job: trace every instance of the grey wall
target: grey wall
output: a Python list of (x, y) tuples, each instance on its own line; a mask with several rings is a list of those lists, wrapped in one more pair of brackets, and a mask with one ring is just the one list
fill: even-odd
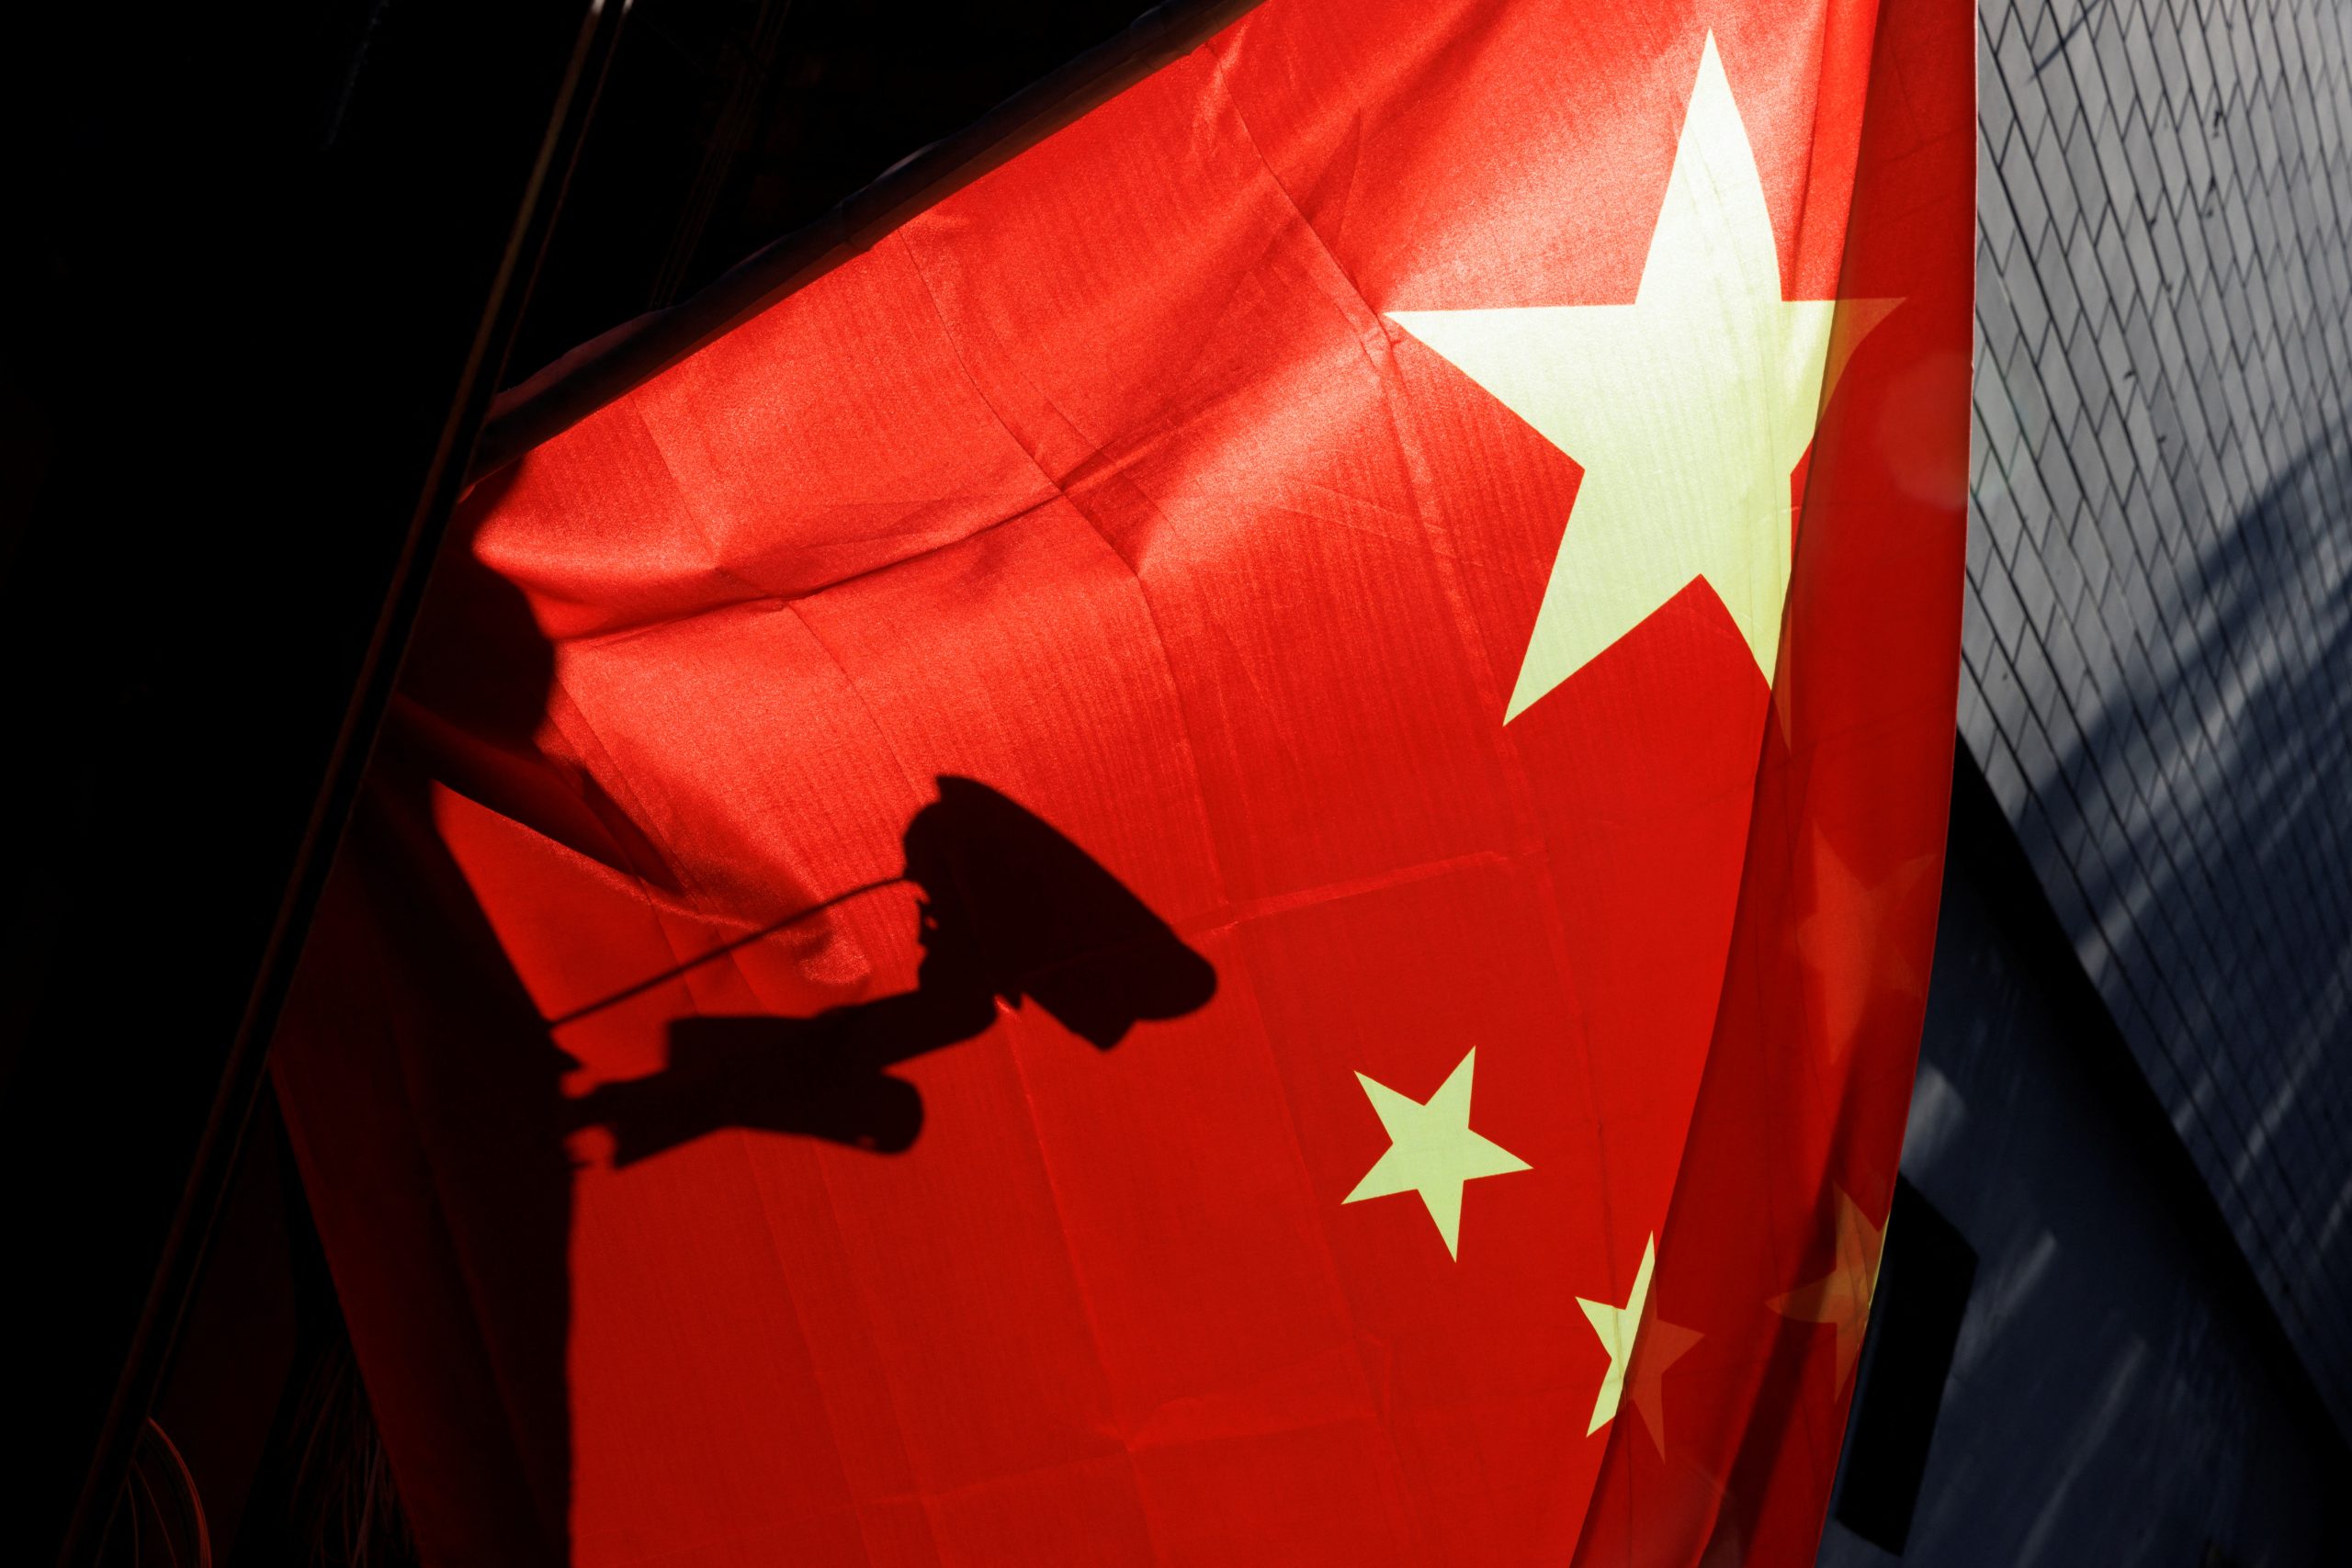
[(1905, 1174), (1976, 1248), (1979, 1259), (1911, 1531), (1900, 1560), (1874, 1549), (1833, 1521), (1825, 1536), (1820, 1562), (1850, 1568), (1887, 1563), (1943, 1568), (2322, 1568), (2343, 1561), (2341, 1458), (2325, 1448), (2326, 1419), (2307, 1392), (2299, 1408), (2285, 1382), (2298, 1371), (2283, 1344), (2266, 1356), (2246, 1309), (2261, 1303), (2249, 1280), (2234, 1300), (2212, 1264), (2229, 1238), (2216, 1220), (2202, 1237), (2165, 1195), (2165, 1134), (2153, 1108), (2137, 1125), (2050, 989), (2021, 958), (2013, 910), (1988, 895), (1971, 868), (1981, 857), (1957, 853), (1947, 883), (1920, 1068), (1903, 1156)]
[(1982, 0), (1976, 438), (1962, 726), (2074, 942), (2338, 1416), (2352, 1422), (2352, 779), (2346, 765), (2352, 696), (2352, 439), (2345, 428), (2352, 380), (2352, 6), (2344, 1)]

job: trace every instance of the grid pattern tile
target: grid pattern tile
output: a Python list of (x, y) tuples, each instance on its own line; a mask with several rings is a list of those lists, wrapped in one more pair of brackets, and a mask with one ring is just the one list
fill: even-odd
[(2073, 939), (2339, 1419), (2352, 1427), (2352, 2), (2324, 0), (1981, 0), (1977, 378), (1962, 734), (1982, 763)]

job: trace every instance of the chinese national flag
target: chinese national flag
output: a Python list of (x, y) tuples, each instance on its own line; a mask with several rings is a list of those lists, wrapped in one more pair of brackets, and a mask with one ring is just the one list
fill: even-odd
[(1720, 6), (1272, 0), (476, 486), (445, 558), (277, 1045), (277, 1079), (396, 1476), (433, 1564), (1802, 1564), (1815, 1551), (1874, 1280), (1924, 1001), (1952, 746), (1966, 460), (1973, 118), (1969, 9), (1921, 0), (1733, 0)]

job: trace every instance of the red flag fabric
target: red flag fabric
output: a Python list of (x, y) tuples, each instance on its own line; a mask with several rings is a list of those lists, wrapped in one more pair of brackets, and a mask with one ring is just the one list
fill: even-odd
[(475, 488), (444, 560), (277, 1047), (277, 1083), (401, 1491), (431, 1563), (1801, 1563), (1815, 1551), (1891, 1199), (1939, 887), (1958, 661), (1973, 169), (1969, 14), (1913, 0), (1756, 0), (1725, 9), (1274, 0)]

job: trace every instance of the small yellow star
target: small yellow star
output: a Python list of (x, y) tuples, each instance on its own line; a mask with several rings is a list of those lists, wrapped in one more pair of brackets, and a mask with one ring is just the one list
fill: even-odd
[(1883, 1227), (1873, 1225), (1849, 1196), (1840, 1190), (1837, 1224), (1836, 1261), (1830, 1274), (1777, 1298), (1770, 1303), (1773, 1310), (1791, 1319), (1835, 1325), (1838, 1386), (1843, 1389), (1862, 1347), (1882, 1251)]
[(1626, 1379), (1627, 1394), (1639, 1413), (1657, 1451), (1664, 1456), (1666, 1438), (1662, 1381), (1665, 1372), (1704, 1337), (1701, 1333), (1660, 1319), (1653, 1313), (1642, 1328), (1634, 1348), (1633, 1365)]
[(1417, 1190), (1452, 1256), (1457, 1258), (1463, 1186), (1472, 1179), (1529, 1169), (1529, 1165), (1468, 1127), (1476, 1048), (1472, 1049), (1426, 1102), (1415, 1100), (1360, 1073), (1356, 1075), (1392, 1144), (1342, 1202), (1347, 1203)]
[(1797, 953), (1810, 974), (1829, 1062), (1841, 1061), (1860, 1034), (1871, 1003), (1886, 994), (1922, 999), (1928, 986), (1923, 958), (1931, 924), (1904, 917), (1923, 914), (1931, 922), (1936, 890), (1928, 885), (1939, 867), (1934, 854), (1918, 855), (1898, 864), (1873, 883), (1864, 881), (1833, 842), (1816, 829), (1811, 835), (1814, 902), (1794, 928)]
[(1587, 1430), (1596, 1432), (1617, 1415), (1623, 1398), (1628, 1393), (1660, 1454), (1664, 1453), (1665, 1429), (1662, 1380), (1665, 1371), (1703, 1337), (1697, 1332), (1659, 1319), (1648, 1307), (1649, 1292), (1655, 1269), (1656, 1246), (1654, 1235), (1648, 1240), (1625, 1306), (1577, 1298), (1610, 1359)]

